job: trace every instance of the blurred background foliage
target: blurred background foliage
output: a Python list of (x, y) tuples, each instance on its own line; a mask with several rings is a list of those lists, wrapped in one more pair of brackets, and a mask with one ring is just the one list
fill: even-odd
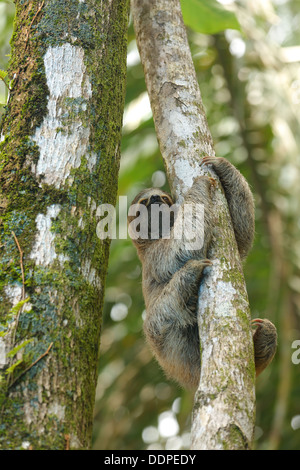
[[(239, 168), (251, 184), (256, 200), (256, 237), (254, 247), (245, 264), (244, 269), (252, 315), (269, 318), (276, 324), (279, 334), (278, 351), (272, 364), (257, 380), (257, 409), (255, 449), (300, 449), (300, 366), (296, 340), (300, 340), (300, 215), (299, 211), (300, 189), (300, 132), (300, 45), (300, 0), (218, 0), (236, 15), (241, 29), (230, 29), (209, 35), (188, 28), (190, 45), (210, 128), (213, 135), (217, 155), (228, 159)], [(144, 306), (141, 289), (141, 267), (130, 240), (114, 240), (111, 246), (102, 332), (94, 422), (93, 449), (188, 449), (193, 396), (167, 380), (151, 355), (144, 341), (142, 329)], [(136, 46), (133, 28), (130, 21), (128, 33), (128, 70), (119, 187), (119, 196), (128, 196), (128, 203), (143, 187), (156, 186), (168, 189), (164, 168), (156, 137), (142, 68)], [(13, 2), (0, 0), (0, 69), (6, 70), (14, 12)], [(6, 102), (7, 94), (4, 84), (0, 84), (0, 102)], [(186, 12), (189, 2), (182, 0)]]

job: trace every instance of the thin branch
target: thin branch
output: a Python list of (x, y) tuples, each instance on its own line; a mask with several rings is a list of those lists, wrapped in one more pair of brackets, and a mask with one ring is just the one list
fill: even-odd
[[(14, 231), (12, 231), (12, 233), (20, 255), (20, 265), (22, 277), (22, 288), (21, 301), (25, 301), (25, 275), (23, 263), (23, 250), (22, 250), (16, 235)], [(19, 309), (16, 316), (15, 320), (15, 324), (13, 330), (11, 343), (13, 348), (15, 346), (16, 334), (18, 328), (19, 320), (21, 313), (23, 310), (23, 304)], [(13, 359), (11, 359), (10, 365), (11, 363)]]
[(27, 34), (25, 41), (25, 45), (24, 50), (25, 51), (27, 47), (29, 36), (31, 28), (38, 15), (42, 9), (44, 5), (44, 0), (43, 0), (34, 16), (30, 24), (28, 29)]
[(70, 450), (70, 436), (69, 434), (65, 434), (65, 450)]
[(24, 254), (21, 248), (18, 240), (13, 230), (12, 233), (12, 234), (14, 238), (20, 254), (20, 264), (22, 276), (22, 293), (21, 300), (25, 300), (25, 276), (23, 262), (23, 254)]
[(49, 346), (45, 352), (29, 366), (10, 384), (9, 384), (8, 388), (9, 388), (13, 387), (18, 380), (22, 377), (35, 365), (42, 359), (47, 355), (48, 355), (52, 347), (53, 343), (52, 341)]

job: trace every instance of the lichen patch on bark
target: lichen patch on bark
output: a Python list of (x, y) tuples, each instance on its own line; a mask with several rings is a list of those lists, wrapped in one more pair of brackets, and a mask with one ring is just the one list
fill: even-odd
[(97, 161), (94, 154), (89, 154), (89, 145), (90, 129), (87, 124), (89, 100), (92, 95), (92, 90), (84, 62), (84, 50), (80, 47), (66, 43), (59, 46), (48, 48), (44, 58), (45, 72), (49, 94), (47, 108), (47, 113), (42, 123), (36, 130), (32, 138), (39, 148), (39, 158), (37, 162), (32, 164), (32, 170), (38, 177), (42, 176), (42, 182), (58, 188), (63, 185), (70, 174), (70, 169), (80, 167), (82, 157), (86, 156), (91, 171)]

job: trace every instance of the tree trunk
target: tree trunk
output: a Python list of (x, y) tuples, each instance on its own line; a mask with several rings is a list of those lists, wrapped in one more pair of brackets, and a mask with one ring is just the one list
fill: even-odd
[(108, 239), (101, 240), (96, 236), (97, 208), (102, 203), (115, 204), (120, 152), (120, 143), (125, 90), (128, 0), (117, 0), (104, 2), (65, 0), (34, 0), (26, 2), (17, 0), (9, 75), (12, 82), (6, 112), (1, 125), (0, 195), (1, 331), (0, 336), (1, 408), (0, 445), (1, 449), (86, 449), (90, 447), (104, 289), (109, 247)]
[[(201, 359), (201, 374), (199, 387), (195, 396), (192, 429), (192, 449), (246, 449), (251, 447), (254, 426), (255, 408), (255, 389), (253, 344), (248, 299), (241, 264), (225, 198), (219, 189), (215, 202), (216, 224), (217, 228), (215, 242), (210, 251), (209, 256), (213, 261), (213, 266), (205, 276), (200, 289), (200, 300), (198, 313)], [(182, 18), (179, 0), (132, 0), (131, 4), (137, 41), (144, 69), (146, 82), (150, 98), (157, 135), (173, 195), (180, 199), (192, 184), (193, 178), (207, 171), (200, 168), (201, 155), (214, 155), (212, 138), (208, 127)]]

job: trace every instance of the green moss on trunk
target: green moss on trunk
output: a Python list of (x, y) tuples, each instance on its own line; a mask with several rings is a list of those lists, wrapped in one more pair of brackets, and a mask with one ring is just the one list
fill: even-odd
[[(9, 74), (13, 82), (11, 94), (1, 125), (3, 140), (0, 145), (0, 235), (0, 318), (2, 335), (9, 334), (14, 340), (11, 347), (28, 339), (33, 339), (22, 349), (21, 362), (10, 375), (1, 370), (0, 395), (1, 418), (0, 449), (19, 449), (25, 446), (35, 449), (89, 448), (90, 444), (104, 289), (110, 242), (97, 238), (94, 204), (115, 203), (120, 155), (119, 151), (125, 90), (128, 0), (117, 0), (109, 4), (88, 0), (82, 3), (77, 0), (62, 1), (52, 0), (23, 2), (16, 2), (16, 14)], [(38, 178), (32, 169), (39, 159), (39, 148), (31, 138), (46, 116), (49, 92), (46, 79), (43, 58), (48, 47), (61, 46), (67, 42), (83, 49), (86, 69), (92, 89), (92, 97), (88, 103), (88, 112), (81, 116), (82, 125), (90, 128), (89, 151), (96, 155), (96, 163), (92, 171), (88, 167), (87, 156), (82, 158), (80, 167), (72, 169), (68, 182), (59, 188), (44, 183), (41, 174)], [(46, 214), (49, 207), (59, 207), (58, 215), (52, 219), (51, 231), (54, 236), (56, 259), (50, 264), (37, 264), (31, 255), (36, 238), (38, 214)], [(23, 289), (29, 300), (18, 312), (12, 310), (11, 289)], [(80, 107), (73, 99), (63, 104), (70, 109), (67, 118), (70, 122), (81, 112)], [(15, 364), (20, 354), (10, 359), (10, 364)], [(20, 261), (20, 248), (23, 252), (23, 262)], [(18, 248), (13, 231), (19, 244)]]

